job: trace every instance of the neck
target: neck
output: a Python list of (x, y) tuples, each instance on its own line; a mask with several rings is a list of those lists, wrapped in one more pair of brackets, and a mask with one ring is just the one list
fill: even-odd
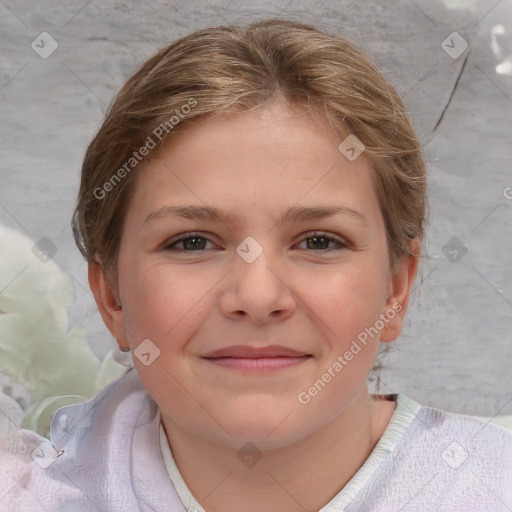
[(372, 399), (365, 385), (354, 401), (338, 416), (308, 437), (276, 449), (260, 452), (261, 457), (254, 465), (248, 460), (247, 468), (240, 461), (240, 451), (185, 430), (161, 411), (162, 422), (177, 466), (187, 486), (206, 512), (234, 512), (243, 508), (246, 512), (261, 511), (276, 512), (284, 510), (318, 510), (327, 504), (348, 482), (369, 456), (388, 424), (395, 407), (395, 402)]

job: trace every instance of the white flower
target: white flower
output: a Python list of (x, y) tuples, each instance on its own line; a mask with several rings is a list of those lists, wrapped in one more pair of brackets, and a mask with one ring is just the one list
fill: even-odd
[(125, 367), (112, 363), (110, 354), (102, 364), (87, 344), (87, 334), (81, 326), (76, 326), (68, 333), (67, 307), (73, 302), (75, 293), (72, 278), (51, 260), (46, 261), (39, 259), (33, 250), (35, 243), (20, 232), (0, 225), (0, 392), (16, 400), (24, 412), (23, 426), (47, 437), (50, 419), (57, 408), (70, 403), (75, 403), (89, 399), (103, 386), (126, 371)]

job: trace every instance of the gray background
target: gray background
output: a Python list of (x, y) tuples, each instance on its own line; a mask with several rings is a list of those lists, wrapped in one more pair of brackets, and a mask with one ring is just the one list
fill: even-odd
[[(70, 327), (81, 324), (87, 329), (90, 346), (101, 360), (112, 347), (112, 339), (100, 319), (87, 284), (86, 267), (73, 242), (69, 223), (78, 188), (80, 167), (85, 148), (99, 126), (108, 103), (129, 75), (157, 49), (198, 28), (275, 16), (305, 22), (348, 36), (371, 54), (409, 107), (428, 162), (431, 223), (428, 229), (426, 251), (404, 331), (385, 362), (380, 385), (381, 392), (401, 392), (422, 403), (457, 412), (485, 415), (512, 414), (512, 197), (511, 145), (512, 73), (506, 62), (512, 58), (512, 6), (508, 0), (307, 1), (255, 2), (190, 0), (181, 2), (154, 1), (147, 5), (133, 1), (22, 1), (0, 0), (0, 141), (0, 222), (37, 240), (47, 236), (58, 248), (53, 260), (73, 277), (77, 297), (69, 309)], [(60, 45), (51, 56), (44, 60), (31, 47), (31, 42), (46, 30)], [(454, 59), (443, 50), (442, 42), (455, 30), (469, 43), (469, 49)]]

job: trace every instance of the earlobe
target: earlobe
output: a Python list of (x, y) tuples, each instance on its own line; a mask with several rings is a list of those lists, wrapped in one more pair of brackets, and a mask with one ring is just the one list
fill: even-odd
[(104, 323), (117, 342), (120, 348), (129, 348), (129, 343), (126, 335), (124, 313), (120, 302), (117, 298), (100, 264), (96, 262), (89, 262), (88, 267), (88, 276), (89, 284)]
[(412, 239), (410, 245), (411, 255), (406, 257), (403, 261), (402, 265), (390, 278), (390, 294), (386, 302), (384, 313), (387, 320), (384, 327), (381, 332), (380, 341), (385, 342), (389, 342), (393, 341), (398, 337), (402, 330), (404, 318), (408, 307), (410, 295), (417, 274), (420, 251), (420, 242), (416, 239)]

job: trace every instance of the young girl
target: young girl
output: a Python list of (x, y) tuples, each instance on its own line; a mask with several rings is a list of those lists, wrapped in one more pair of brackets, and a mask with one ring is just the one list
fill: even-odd
[(134, 368), (111, 383), (88, 402), (59, 409), (51, 421), (51, 443), (32, 432), (15, 427), (19, 418), (5, 406), (0, 510), (249, 512), (306, 511), (512, 511), (512, 433), (478, 419), (422, 406), (403, 395), (371, 395), (366, 384), (381, 345), (399, 336), (417, 271), (424, 231), (426, 175), (420, 147), (401, 100), (364, 54), (347, 41), (302, 24), (273, 19), (242, 27), (205, 29), (178, 40), (152, 57), (121, 89), (85, 156), (79, 198), (73, 223), (76, 242), (89, 263), (89, 282), (103, 319), (122, 351), (132, 351)]

